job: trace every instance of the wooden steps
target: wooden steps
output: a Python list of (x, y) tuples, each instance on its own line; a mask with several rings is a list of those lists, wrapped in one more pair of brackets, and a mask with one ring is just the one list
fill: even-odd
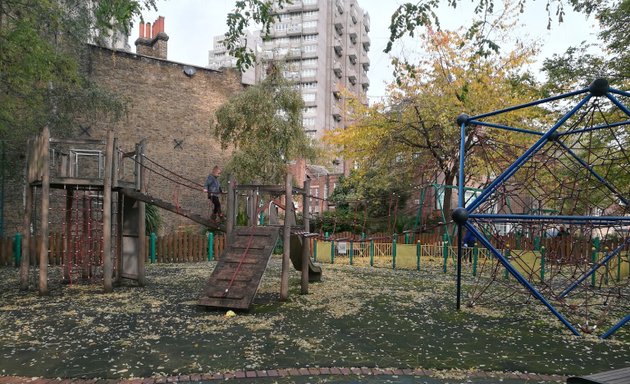
[(203, 306), (244, 310), (249, 308), (258, 289), (263, 275), (274, 248), (279, 235), (279, 228), (269, 227), (236, 227), (233, 232), (228, 242), (228, 246), (221, 255), (213, 272), (208, 280), (199, 300), (198, 304)]

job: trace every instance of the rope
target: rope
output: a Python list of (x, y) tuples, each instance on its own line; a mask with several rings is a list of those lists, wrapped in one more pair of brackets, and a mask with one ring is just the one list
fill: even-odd
[(254, 234), (250, 233), (247, 245), (242, 254), (240, 258), (239, 263), (230, 280), (224, 292), (224, 298), (228, 294), (242, 266), (244, 260), (252, 244), (253, 239), (253, 235)]
[(142, 155), (145, 159), (159, 167), (159, 168), (164, 170), (178, 177), (179, 178), (188, 182), (195, 186), (203, 188), (203, 185), (198, 183), (195, 181), (186, 178), (166, 168), (154, 161), (149, 158), (145, 155)]

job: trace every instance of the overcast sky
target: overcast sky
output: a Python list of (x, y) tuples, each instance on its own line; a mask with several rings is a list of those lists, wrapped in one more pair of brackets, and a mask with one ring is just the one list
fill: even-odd
[[(213, 37), (227, 32), (226, 16), (233, 8), (234, 0), (157, 0), (158, 12), (145, 12), (144, 17), (146, 22), (152, 22), (159, 16), (165, 16), (165, 31), (169, 37), (168, 48), (168, 60), (205, 67), (208, 63), (208, 51), (212, 49)], [(559, 25), (556, 21), (550, 31), (546, 30), (547, 18), (542, 1), (528, 1), (526, 12), (519, 22), (525, 25), (520, 32), (529, 39), (537, 39), (543, 42), (542, 57), (548, 57), (555, 53), (562, 54), (570, 45), (577, 45), (584, 40), (594, 40), (596, 22), (592, 19), (586, 20), (582, 15), (570, 13), (565, 18), (565, 22)], [(389, 54), (382, 53), (390, 36), (388, 28), (391, 15), (399, 5), (406, 2), (401, 0), (358, 0), (359, 6), (369, 13), (371, 22), (370, 38), (372, 43), (369, 54), (371, 64), (368, 74), (370, 81), (368, 95), (371, 100), (379, 99), (385, 95), (385, 84), (393, 80)], [(461, 4), (456, 10), (449, 8), (441, 14), (442, 27), (454, 29), (463, 24), (467, 26), (470, 19), (465, 8), (471, 1), (461, 0)], [(395, 52), (413, 50), (415, 42), (408, 40), (396, 45)], [(136, 19), (129, 41), (133, 51), (135, 51), (134, 41), (138, 38), (138, 22)]]

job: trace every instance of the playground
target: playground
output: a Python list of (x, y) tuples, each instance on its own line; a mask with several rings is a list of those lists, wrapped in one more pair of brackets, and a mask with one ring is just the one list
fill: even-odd
[[(449, 218), (443, 215), (443, 237), (426, 243), (409, 233), (381, 237), (325, 236), (310, 231), (310, 183), (295, 187), (288, 173), (285, 186), (241, 185), (229, 179), (226, 222), (216, 222), (182, 203), (178, 193), (175, 205), (147, 188), (143, 143), (132, 152), (123, 152), (110, 132), (92, 167), (79, 165), (78, 151), (63, 147), (76, 144), (50, 138), (46, 129), (34, 142), (27, 166), (29, 181), (24, 227), (36, 229), (22, 243), (19, 271), (2, 269), (1, 354), (10, 365), (0, 367), (2, 375), (110, 379), (149, 378), (172, 381), (180, 375), (215, 375), (231, 375), (235, 372), (296, 370), (302, 377), (322, 368), (332, 374), (344, 368), (358, 377), (397, 372), (439, 380), (472, 382), (481, 375), (506, 379), (563, 382), (566, 378), (628, 367), (630, 297), (627, 178), (615, 177), (630, 160), (619, 141), (630, 111), (614, 97), (630, 95), (608, 87), (607, 80), (597, 79), (587, 89), (478, 116), (459, 115), (462, 140), (477, 129), (484, 140), (490, 137), (488, 127), (526, 136), (503, 141), (505, 135), (496, 132), (488, 147), (471, 154), (493, 165), (484, 189), (465, 190), (467, 172), (478, 163), (461, 155), (456, 207)], [(225, 234), (225, 247), (217, 259), (183, 264), (154, 264), (155, 244), (146, 240), (145, 204), (151, 204)], [(496, 116), (561, 99), (578, 102), (544, 133), (501, 123)], [(620, 108), (619, 122), (610, 122), (602, 111), (612, 106)], [(302, 201), (302, 223), (292, 203), (294, 194)], [(61, 251), (61, 263), (50, 264), (53, 248)], [(266, 225), (259, 222), (263, 207), (268, 207)], [(611, 144), (601, 148), (592, 131)], [(208, 234), (207, 255), (214, 248)], [(273, 251), (282, 243), (282, 255)], [(40, 291), (37, 298), (28, 289)]]
[[(198, 305), (199, 294), (217, 262), (147, 265), (145, 287), (127, 283), (110, 294), (102, 294), (102, 287), (92, 284), (63, 285), (51, 278), (48, 297), (40, 297), (30, 292), (20, 292), (16, 269), (1, 269), (0, 342), (0, 373), (4, 376), (123, 379), (132, 378), (214, 375), (238, 371), (317, 369), (324, 372), (337, 369), (353, 369), (343, 382), (362, 381), (361, 368), (403, 371), (426, 370), (426, 379), (445, 380), (436, 382), (494, 382), (487, 377), (495, 376), (505, 382), (529, 382), (521, 378), (536, 373), (537, 382), (565, 382), (568, 377), (630, 366), (630, 332), (625, 326), (606, 341), (591, 335), (576, 338), (562, 324), (532, 303), (529, 295), (514, 294), (507, 305), (455, 309), (454, 274), (444, 274), (439, 263), (425, 263), (420, 271), (324, 264), (322, 282), (311, 284), (308, 296), (299, 294), (300, 272), (293, 270), (290, 276), (290, 293), (287, 302), (279, 302), (281, 255), (273, 255), (251, 309), (226, 318), (226, 310), (214, 310)], [(464, 290), (474, 283), (473, 279), (464, 278)], [(311, 379), (304, 382), (326, 382), (323, 374), (318, 381)], [(485, 377), (484, 381), (468, 381), (475, 377)], [(51, 270), (51, 277), (62, 271)]]

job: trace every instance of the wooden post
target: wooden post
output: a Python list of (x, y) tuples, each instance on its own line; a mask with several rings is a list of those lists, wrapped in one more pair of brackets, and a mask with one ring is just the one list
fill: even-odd
[(112, 177), (113, 149), (113, 134), (110, 129), (107, 133), (107, 141), (105, 155), (104, 177), (103, 184), (103, 260), (104, 282), (104, 292), (113, 292), (112, 278), (113, 272), (113, 263), (111, 237), (112, 233), (112, 220), (111, 216), (112, 210), (112, 187), (111, 189)]
[(28, 290), (29, 282), (28, 283), (31, 248), (31, 230), (32, 220), (31, 220), (33, 204), (33, 187), (27, 182), (25, 193), (25, 209), (23, 219), (23, 223), (24, 233), (21, 253), (20, 274), (20, 290)]
[(256, 205), (255, 199), (255, 195), (253, 190), (251, 190), (247, 192), (248, 197), (247, 212), (247, 218), (248, 226), (254, 226), (256, 225), (256, 221), (255, 214), (256, 210), (255, 203)]
[(33, 187), (31, 187), (31, 178), (33, 163), (33, 153), (32, 149), (34, 144), (34, 139), (28, 139), (27, 144), (27, 152), (26, 157), (27, 161), (26, 168), (26, 172), (27, 176), (25, 194), (25, 202), (23, 220), (23, 228), (24, 232), (23, 237), (23, 241), (21, 253), (20, 274), (20, 290), (28, 290), (28, 279), (29, 275), (31, 234), (33, 200)]
[[(310, 251), (310, 237), (304, 236), (302, 238), (302, 254), (301, 277), (301, 294), (308, 294)], [(303, 204), (303, 216), (304, 230), (307, 234), (310, 232), (309, 211), (310, 180), (306, 179), (304, 183)]]
[(226, 240), (229, 241), (230, 237), (234, 227), (234, 222), (236, 214), (235, 211), (236, 207), (235, 206), (235, 182), (230, 176), (228, 179), (227, 204), (227, 211), (226, 234)]
[(81, 277), (84, 279), (88, 279), (90, 274), (90, 259), (88, 258), (89, 250), (89, 246), (88, 242), (89, 236), (89, 207), (88, 209), (89, 200), (84, 192), (82, 200), (82, 233), (80, 246), (81, 258), (81, 267), (82, 273)]
[(117, 284), (120, 284), (122, 280), (122, 270), (123, 266), (122, 259), (123, 237), (124, 203), (124, 195), (120, 190), (117, 194), (117, 213), (116, 238), (116, 246), (115, 255), (116, 265), (115, 280)]
[(71, 253), (72, 219), (72, 211), (74, 196), (74, 189), (68, 189), (66, 192), (65, 217), (65, 223), (66, 227), (63, 242), (63, 260), (62, 264), (64, 265), (63, 270), (63, 277), (64, 281), (69, 282), (71, 277), (70, 275), (71, 263), (72, 259), (71, 257)]
[[(146, 228), (146, 203), (142, 201), (138, 200), (138, 245), (137, 268), (138, 275), (137, 277), (139, 286), (145, 286), (145, 266), (146, 244), (145, 238)], [(141, 187), (140, 191), (142, 192), (145, 188), (144, 156), (146, 141), (142, 140), (140, 143), (136, 156), (139, 165), (138, 174), (139, 184)]]
[(48, 235), (49, 227), (48, 223), (50, 198), (50, 181), (49, 158), (49, 145), (50, 133), (47, 125), (43, 131), (39, 148), (39, 156), (38, 167), (41, 174), (41, 187), (42, 191), (41, 202), (41, 214), (40, 231), (41, 247), (39, 250), (39, 294), (42, 296), (48, 295), (48, 289), (47, 285), (48, 277), (48, 251), (49, 237)]
[(288, 288), (290, 261), (290, 241), (291, 221), (289, 218), (293, 208), (292, 201), (292, 175), (287, 172), (286, 181), (286, 191), (285, 214), (283, 233), (283, 257), (282, 261), (281, 284), (280, 301), (286, 301), (288, 298)]

